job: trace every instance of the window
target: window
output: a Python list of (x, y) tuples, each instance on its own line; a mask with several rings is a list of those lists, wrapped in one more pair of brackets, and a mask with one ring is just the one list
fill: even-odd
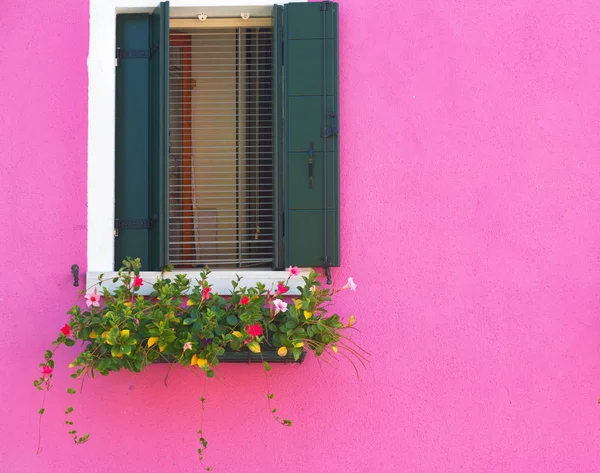
[(212, 268), (263, 268), (273, 266), (273, 154), (272, 19), (268, 17), (261, 28), (236, 27), (244, 20), (220, 21), (221, 27), (213, 28), (211, 20), (191, 22), (196, 28), (171, 26), (169, 48), (169, 158), (168, 181), (168, 262), (178, 267), (194, 267), (208, 265)]
[(157, 270), (168, 263), (182, 269), (203, 267), (207, 264), (214, 269), (280, 269), (287, 266), (339, 266), (339, 164), (337, 58), (337, 4), (328, 2), (288, 4), (273, 7), (271, 16), (256, 18), (169, 18), (169, 2), (164, 2), (151, 14), (122, 14), (117, 16), (115, 167), (115, 268), (125, 256), (140, 256), (149, 270)]

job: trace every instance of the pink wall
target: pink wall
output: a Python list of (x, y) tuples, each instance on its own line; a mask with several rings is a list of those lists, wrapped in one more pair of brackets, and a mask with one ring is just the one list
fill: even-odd
[[(340, 298), (339, 311), (356, 313), (361, 331), (355, 338), (374, 355), (368, 371), (358, 381), (344, 362), (336, 371), (309, 358), (303, 366), (275, 366), (272, 383), (278, 409), (294, 420), (293, 429), (282, 429), (270, 419), (264, 400), (264, 384), (260, 366), (225, 366), (209, 385), (205, 430), (210, 442), (206, 461), (222, 472), (310, 471), (314, 473), (391, 472), (600, 472), (600, 405), (600, 211), (600, 9), (595, 1), (432, 2), (343, 0), (340, 9), (342, 176), (342, 246), (344, 266), (334, 273), (340, 279), (353, 275), (360, 290)], [(174, 369), (167, 389), (161, 383), (167, 367), (157, 366), (140, 376), (122, 373), (88, 383), (75, 406), (79, 429), (93, 432), (90, 444), (74, 447), (62, 426), (67, 375), (59, 373), (44, 417), (43, 454), (36, 456), (37, 409), (42, 396), (30, 385), (44, 349), (65, 320), (64, 312), (75, 297), (69, 265), (86, 261), (86, 194), (88, 5), (78, 0), (55, 2), (29, 0), (4, 4), (0, 14), (0, 219), (5, 223), (0, 235), (0, 352), (1, 472), (199, 472), (195, 455), (200, 383), (185, 370)], [(64, 350), (56, 359), (65, 366), (72, 356)]]

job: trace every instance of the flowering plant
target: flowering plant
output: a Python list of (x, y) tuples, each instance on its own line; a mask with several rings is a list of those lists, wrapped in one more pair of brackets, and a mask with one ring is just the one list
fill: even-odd
[[(105, 375), (123, 368), (133, 372), (140, 372), (152, 363), (160, 361), (179, 364), (203, 372), (209, 379), (215, 375), (215, 369), (226, 352), (247, 351), (257, 354), (263, 362), (268, 387), (268, 372), (271, 368), (262, 355), (267, 350), (276, 351), (278, 357), (299, 360), (306, 349), (325, 361), (339, 353), (352, 362), (356, 360), (364, 366), (365, 353), (344, 334), (356, 322), (352, 315), (345, 324), (338, 314), (328, 315), (332, 295), (345, 289), (356, 290), (356, 285), (350, 277), (342, 288), (322, 287), (314, 270), (304, 280), (304, 287), (298, 286), (299, 296), (287, 297), (289, 278), (301, 274), (297, 267), (288, 267), (289, 277), (275, 288), (268, 289), (260, 282), (254, 287), (242, 287), (239, 276), (232, 283), (231, 293), (227, 298), (213, 293), (207, 278), (209, 270), (204, 271), (195, 285), (183, 274), (176, 274), (173, 280), (163, 277), (156, 280), (149, 298), (138, 294), (140, 287), (146, 284), (140, 276), (140, 260), (127, 259), (113, 281), (121, 284), (112, 292), (105, 287), (103, 275), (85, 296), (87, 311), (75, 304), (67, 313), (71, 318), (60, 330), (57, 338), (45, 353), (40, 376), (33, 384), (45, 394), (50, 389), (54, 368), (53, 353), (62, 345), (73, 346), (76, 340), (82, 341), (84, 347), (68, 367), (77, 369), (70, 377), (83, 380), (98, 373)], [(69, 432), (77, 444), (87, 442), (89, 434), (79, 436), (71, 420), (72, 406), (65, 410)], [(271, 404), (274, 394), (267, 392), (268, 406), (275, 420), (284, 425), (291, 426), (291, 420), (279, 418)], [(198, 450), (201, 459), (207, 444), (200, 426), (199, 432), (201, 446)], [(205, 399), (203, 394), (200, 398), (203, 411)], [(67, 392), (74, 395), (76, 390), (68, 387)], [(45, 410), (42, 404), (40, 419)]]

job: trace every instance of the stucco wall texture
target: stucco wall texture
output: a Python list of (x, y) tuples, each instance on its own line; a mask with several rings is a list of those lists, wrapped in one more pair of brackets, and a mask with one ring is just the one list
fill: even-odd
[[(600, 29), (600, 5), (595, 1), (376, 1), (342, 0), (340, 4), (342, 267), (333, 272), (338, 281), (352, 275), (359, 285), (357, 293), (344, 293), (337, 302), (339, 312), (358, 316), (356, 341), (373, 354), (368, 368), (358, 380), (348, 363), (323, 368), (310, 356), (302, 366), (275, 366), (271, 383), (278, 411), (295, 421), (292, 429), (282, 428), (269, 417), (261, 366), (223, 366), (208, 384), (205, 432), (210, 444), (205, 460), (220, 472), (306, 471), (315, 473), (408, 472), (600, 472), (600, 289)], [(3, 4), (0, 14), (0, 222), (0, 410), (1, 414), (0, 471), (9, 473), (152, 472), (199, 472), (196, 454), (201, 382), (184, 369), (172, 369), (167, 388), (163, 384), (167, 366), (156, 366), (139, 376), (124, 372), (88, 382), (74, 404), (78, 429), (92, 433), (89, 444), (75, 447), (62, 424), (71, 350), (58, 352), (55, 389), (49, 393), (42, 431), (43, 453), (35, 455), (41, 394), (31, 386), (44, 350), (66, 320), (65, 311), (76, 298), (69, 267), (76, 262), (86, 271), (86, 209), (88, 4), (79, 0), (55, 2), (29, 0)]]

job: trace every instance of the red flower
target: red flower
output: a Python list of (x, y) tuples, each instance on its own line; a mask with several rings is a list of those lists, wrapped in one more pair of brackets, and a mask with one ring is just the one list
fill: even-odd
[(50, 366), (46, 365), (42, 368), (42, 371), (41, 371), (45, 380), (48, 380), (53, 371), (53, 370)]
[(202, 291), (202, 296), (201, 294), (202, 300), (208, 300), (210, 296), (211, 288), (209, 287), (205, 287)]
[(249, 303), (249, 299), (245, 294), (241, 299), (239, 303), (241, 305), (248, 305)]
[(143, 279), (139, 276), (135, 276), (132, 286), (135, 288), (136, 287), (138, 288), (142, 286), (143, 284)]
[(263, 333), (260, 324), (257, 323), (251, 326), (247, 325), (245, 327), (246, 332), (253, 337), (255, 337), (259, 336)]
[(64, 335), (68, 337), (74, 335), (72, 334), (70, 326), (68, 324), (64, 324), (66, 325), (62, 328), (60, 330), (63, 334)]
[(275, 296), (286, 293), (286, 292), (290, 289), (283, 284), (284, 283), (279, 283), (278, 286)]

